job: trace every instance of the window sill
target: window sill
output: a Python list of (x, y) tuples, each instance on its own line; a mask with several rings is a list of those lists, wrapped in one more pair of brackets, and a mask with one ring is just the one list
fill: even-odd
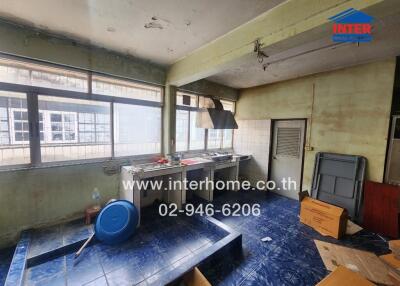
[(136, 161), (140, 161), (144, 163), (154, 161), (155, 158), (161, 156), (161, 154), (151, 154), (147, 155), (125, 156), (124, 157), (106, 158), (93, 159), (81, 160), (67, 161), (49, 162), (43, 163), (39, 165), (34, 166), (30, 164), (16, 165), (0, 167), (0, 173), (6, 172), (21, 171), (34, 170), (39, 169), (58, 168), (75, 166), (96, 164), (113, 163), (120, 164), (120, 165), (124, 164), (129, 165)]
[(205, 149), (196, 150), (178, 151), (175, 153), (180, 153), (184, 155), (199, 155), (212, 152), (233, 152), (233, 148), (231, 147), (227, 148), (215, 149), (209, 149), (205, 150)]

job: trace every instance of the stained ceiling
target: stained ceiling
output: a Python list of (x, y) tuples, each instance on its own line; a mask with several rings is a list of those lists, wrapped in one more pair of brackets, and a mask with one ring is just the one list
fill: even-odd
[[(166, 66), (170, 65), (204, 45), (223, 35), (285, 1), (283, 0), (170, 0), (166, 1), (154, 0), (121, 0), (117, 1), (101, 0), (37, 0), (33, 1), (19, 0), (0, 0), (0, 18), (34, 27), (81, 42), (105, 48), (151, 61)], [(400, 55), (400, 37), (396, 36), (400, 28), (400, 6), (393, 1), (394, 4), (391, 15), (375, 19), (372, 43), (359, 44), (334, 44), (331, 39), (331, 23), (321, 29), (302, 36), (302, 40), (294, 38), (283, 44), (274, 46), (263, 50), (269, 56), (261, 65), (254, 54), (249, 55), (232, 64), (223, 71), (208, 78), (212, 81), (236, 88), (245, 88), (284, 80), (395, 56)]]
[[(250, 55), (237, 61), (225, 70), (208, 78), (209, 80), (236, 88), (246, 88), (296, 78), (317, 73), (339, 69), (344, 67), (376, 61), (380, 59), (393, 58), (400, 55), (400, 39), (399, 35), (400, 27), (400, 7), (397, 2), (396, 6), (391, 7), (390, 12), (383, 17), (375, 17), (372, 34), (373, 38), (372, 42), (356, 44), (354, 43), (334, 43), (331, 38), (332, 32), (331, 23), (317, 31), (314, 31), (305, 36), (300, 40), (293, 38), (282, 44), (262, 50), (270, 57), (264, 59), (263, 63), (259, 63), (255, 54)], [(373, 10), (370, 15), (374, 15)]]
[(28, 25), (86, 43), (102, 47), (148, 60), (163, 65), (169, 65), (196, 49), (279, 4), (285, 0), (161, 0), (120, 0), (116, 1), (104, 0), (37, 0), (33, 1), (19, 0), (0, 0), (0, 18)]

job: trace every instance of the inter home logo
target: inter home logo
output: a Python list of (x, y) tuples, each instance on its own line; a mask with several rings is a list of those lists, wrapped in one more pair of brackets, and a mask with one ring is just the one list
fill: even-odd
[(371, 34), (373, 17), (370, 16), (360, 11), (350, 8), (328, 19), (334, 22), (333, 27), (333, 31), (332, 40), (335, 42), (350, 42), (354, 43), (365, 42), (369, 42), (373, 39)]

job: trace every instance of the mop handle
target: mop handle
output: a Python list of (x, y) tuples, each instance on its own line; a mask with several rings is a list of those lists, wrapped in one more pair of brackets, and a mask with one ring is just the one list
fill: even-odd
[(93, 233), (85, 242), (75, 254), (74, 259), (78, 258), (81, 253), (86, 246), (88, 245), (95, 235), (95, 233)]

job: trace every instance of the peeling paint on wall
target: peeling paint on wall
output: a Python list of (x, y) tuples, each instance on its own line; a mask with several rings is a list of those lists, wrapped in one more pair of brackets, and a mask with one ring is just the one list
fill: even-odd
[(163, 29), (163, 27), (160, 23), (153, 21), (148, 23), (147, 23), (143, 26), (148, 29), (150, 28), (157, 29)]
[(109, 199), (118, 197), (119, 174), (110, 176), (103, 173), (102, 164), (87, 164), (83, 165), (24, 170), (5, 172), (0, 172), (0, 191), (1, 195), (0, 206), (0, 247), (14, 243), (18, 237), (20, 231), (24, 229), (57, 223), (66, 220), (83, 217), (85, 208), (94, 204), (92, 197), (93, 190), (97, 188), (101, 196), (102, 203), (106, 203)]
[[(315, 148), (311, 151), (305, 150), (303, 182), (303, 189), (310, 189), (315, 156), (316, 152), (328, 152), (359, 155), (364, 155), (368, 159), (367, 179), (380, 182), (383, 178), (391, 105), (393, 91), (395, 67), (395, 58), (390, 60), (382, 61), (315, 75), (288, 81), (241, 90), (236, 107), (236, 120), (249, 119), (271, 119), (308, 118), (308, 127), (306, 139), (306, 145)], [(314, 83), (315, 89), (314, 107), (312, 107), (312, 89)], [(313, 109), (312, 131), (309, 123)], [(312, 139), (309, 143), (310, 134)]]

